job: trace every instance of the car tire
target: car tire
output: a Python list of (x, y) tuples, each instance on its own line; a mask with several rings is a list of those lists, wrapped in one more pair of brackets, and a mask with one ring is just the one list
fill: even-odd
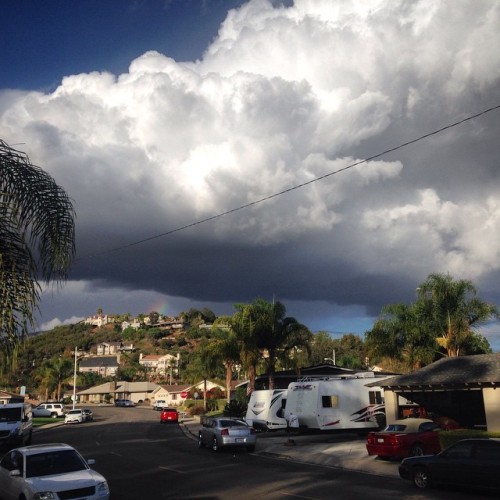
[(431, 487), (431, 477), (429, 471), (424, 467), (416, 467), (413, 472), (412, 479), (415, 486), (420, 489), (425, 489)]
[(58, 417), (56, 416), (58, 416), (56, 412), (52, 412), (50, 415), (50, 417), (54, 419)]
[(218, 442), (216, 437), (214, 437), (212, 443), (212, 451), (216, 452), (219, 451), (219, 447)]
[(205, 443), (204, 445), (203, 440), (201, 434), (199, 434), (198, 437), (198, 446), (199, 448), (203, 448), (205, 447)]
[(423, 445), (420, 443), (415, 443), (411, 448), (410, 452), (410, 456), (420, 456), (424, 455), (425, 451)]

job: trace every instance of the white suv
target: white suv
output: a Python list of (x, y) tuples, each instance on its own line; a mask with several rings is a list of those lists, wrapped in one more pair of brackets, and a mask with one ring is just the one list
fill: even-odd
[(32, 409), (33, 417), (50, 417), (52, 418), (63, 417), (65, 413), (64, 410), (64, 405), (60, 403), (43, 403)]

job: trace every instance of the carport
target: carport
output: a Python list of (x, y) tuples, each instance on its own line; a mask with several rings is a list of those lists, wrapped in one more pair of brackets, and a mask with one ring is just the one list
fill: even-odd
[(407, 399), (424, 407), (427, 411), (439, 416), (451, 418), (462, 427), (488, 430), (500, 432), (500, 354), (490, 354), (444, 358), (410, 374), (395, 376), (376, 383), (384, 389), (387, 424), (401, 417), (402, 404)]

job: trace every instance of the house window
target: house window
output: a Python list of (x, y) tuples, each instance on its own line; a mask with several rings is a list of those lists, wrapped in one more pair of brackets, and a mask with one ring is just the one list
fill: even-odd
[(339, 398), (336, 394), (331, 396), (322, 396), (322, 407), (325, 408), (338, 408), (339, 404)]
[(173, 400), (177, 400), (177, 394), (173, 394), (171, 398)]

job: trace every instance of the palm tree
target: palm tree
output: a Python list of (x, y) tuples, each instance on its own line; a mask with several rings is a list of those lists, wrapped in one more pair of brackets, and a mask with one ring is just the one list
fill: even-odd
[(251, 306), (253, 312), (255, 325), (254, 332), (256, 340), (256, 345), (263, 354), (269, 379), (269, 389), (274, 389), (274, 375), (277, 362), (280, 358), (285, 364), (290, 354), (294, 349), (303, 348), (310, 352), (310, 344), (314, 336), (305, 325), (301, 324), (293, 317), (286, 317), (286, 308), (280, 301), (271, 303), (259, 298), (254, 301)]
[(211, 332), (211, 336), (207, 348), (212, 357), (218, 359), (223, 365), (225, 369), (226, 397), (228, 404), (230, 401), (232, 376), (233, 374), (233, 368), (240, 362), (240, 350), (236, 335), (232, 330), (226, 330), (215, 327)]
[(0, 299), (2, 306), (0, 312), (0, 355), (4, 360), (3, 366), (14, 367), (20, 340), (34, 324), (33, 313), (37, 306), (39, 299), (40, 287), (38, 279), (60, 283), (66, 280), (75, 252), (74, 208), (71, 201), (63, 189), (59, 187), (49, 175), (31, 163), (26, 155), (15, 150), (0, 139)]
[(230, 319), (230, 325), (232, 330), (235, 334), (239, 346), (241, 363), (243, 368), (248, 373), (249, 382), (246, 395), (250, 395), (255, 389), (255, 385), (257, 366), (262, 356), (257, 344), (254, 330), (256, 325), (253, 308), (250, 304), (235, 304), (236, 313)]
[(468, 280), (460, 280), (454, 281), (450, 275), (440, 274), (431, 274), (423, 284), (417, 289), (419, 294), (417, 303), (428, 322), (438, 336), (436, 340), (441, 347), (446, 351), (447, 356), (453, 357), (461, 354), (464, 347), (474, 333), (475, 328), (483, 322), (499, 314), (497, 306), (485, 302), (478, 297), (476, 287)]

